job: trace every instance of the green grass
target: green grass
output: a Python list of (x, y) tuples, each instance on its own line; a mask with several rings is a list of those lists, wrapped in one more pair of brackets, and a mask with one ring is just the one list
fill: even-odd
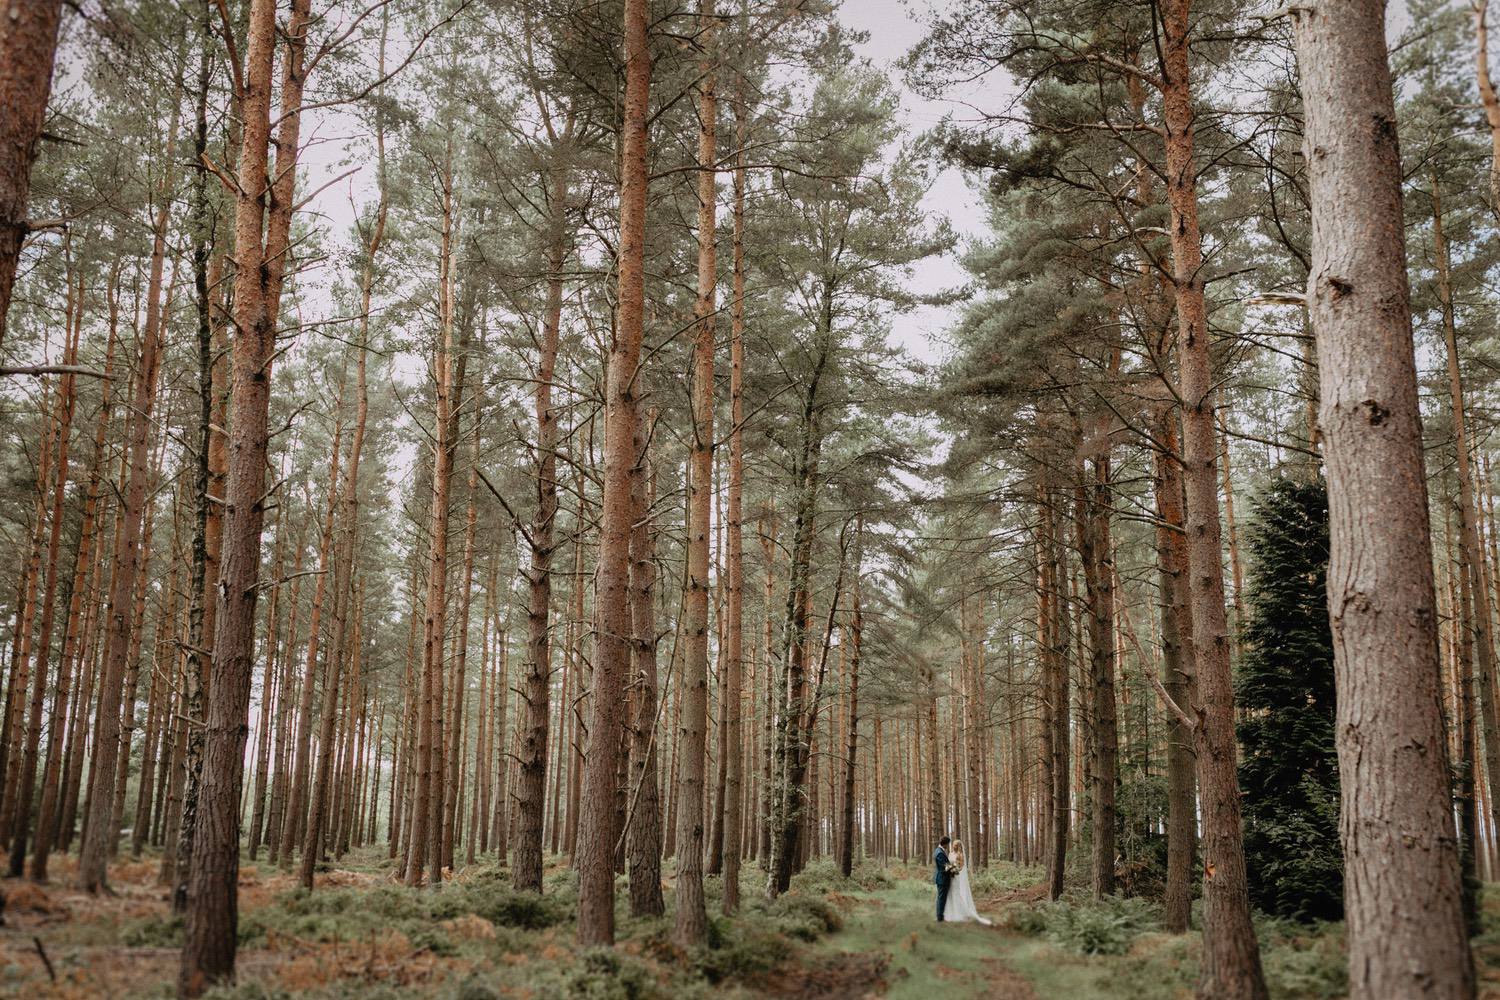
[[(955, 999), (1020, 994), (1024, 981), (1038, 998), (1168, 1000), (1190, 997), (1197, 978), (1201, 930), (1175, 936), (1161, 930), (1158, 906), (1145, 900), (1112, 898), (1097, 902), (1076, 891), (1057, 903), (1031, 901), (1025, 890), (1036, 886), (1038, 871), (1002, 864), (976, 874), (981, 911), (996, 921), (994, 929), (970, 924), (937, 925), (932, 917), (933, 890), (924, 873), (909, 869), (893, 872), (887, 884), (867, 889), (852, 884), (839, 891), (849, 898), (842, 929), (814, 945), (814, 954), (884, 954), (889, 956), (887, 996), (896, 1000), (931, 1000), (935, 990)], [(1303, 925), (1263, 919), (1257, 923), (1268, 986), (1275, 1000), (1336, 1000), (1347, 991), (1341, 924)], [(1020, 897), (1006, 902), (985, 902), (1009, 895)]]

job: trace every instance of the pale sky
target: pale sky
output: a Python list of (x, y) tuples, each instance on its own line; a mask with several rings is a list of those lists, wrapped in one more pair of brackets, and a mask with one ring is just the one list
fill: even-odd
[[(893, 85), (902, 94), (902, 110), (908, 133), (915, 137), (940, 123), (949, 114), (960, 121), (973, 118), (973, 111), (954, 100), (934, 101), (917, 96), (904, 85), (904, 74), (894, 65), (924, 33), (928, 12), (943, 0), (844, 0), (839, 12), (839, 19), (848, 28), (869, 33), (869, 41), (855, 49), (876, 65), (887, 67)], [(939, 174), (923, 205), (934, 214), (946, 216), (961, 238), (960, 247), (944, 257), (931, 259), (916, 267), (917, 292), (931, 292), (963, 285), (968, 277), (957, 259), (966, 240), (984, 234), (982, 203), (958, 170), (949, 167)], [(892, 340), (926, 363), (943, 359), (942, 333), (951, 325), (957, 311), (951, 307), (922, 307), (910, 314), (896, 317)], [(978, 106), (992, 107), (1005, 97), (1003, 81), (995, 79), (965, 89), (960, 96)]]

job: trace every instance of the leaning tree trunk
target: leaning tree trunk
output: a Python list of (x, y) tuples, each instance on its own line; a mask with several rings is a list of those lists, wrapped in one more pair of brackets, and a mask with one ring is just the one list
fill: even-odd
[(1402, 996), (1469, 998), (1475, 993), (1474, 968), (1464, 922), (1459, 856), (1450, 795), (1428, 507), (1405, 254), (1400, 162), (1382, 0), (1353, 0), (1335, 7), (1294, 10), (1298, 62), (1303, 84), (1312, 220), (1312, 262), (1307, 294), (1320, 362), (1320, 423), (1324, 431), (1330, 506), (1329, 608), (1334, 642), (1350, 993), (1357, 1000)]

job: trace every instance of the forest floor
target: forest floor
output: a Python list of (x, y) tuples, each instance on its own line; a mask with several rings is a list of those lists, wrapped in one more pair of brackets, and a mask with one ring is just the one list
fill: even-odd
[[(216, 1000), (394, 1000), (405, 997), (462, 1000), (509, 998), (608, 1000), (774, 998), (960, 1000), (971, 997), (1166, 1000), (1190, 996), (1197, 970), (1198, 934), (1170, 935), (1161, 930), (1155, 905), (1140, 899), (1090, 900), (1081, 892), (1055, 904), (1042, 901), (1037, 870), (999, 864), (974, 875), (976, 899), (995, 927), (933, 923), (932, 891), (926, 868), (861, 866), (849, 880), (822, 862), (796, 878), (792, 892), (769, 904), (760, 899), (761, 872), (752, 863), (744, 874), (742, 912), (733, 919), (714, 918), (708, 947), (685, 953), (670, 944), (671, 918), (632, 919), (624, 915), (625, 881), (621, 880), (620, 946), (612, 952), (578, 949), (574, 941), (572, 875), (560, 861), (548, 866), (543, 898), (510, 891), (507, 871), (492, 864), (463, 868), (442, 890), (417, 892), (394, 884), (392, 864), (377, 852), (347, 857), (339, 868), (320, 873), (312, 895), (296, 887), (294, 877), (262, 862), (242, 866), (239, 984), (213, 993)], [(0, 928), (0, 995), (34, 998), (163, 998), (171, 996), (182, 929), (156, 879), (159, 861), (149, 857), (111, 866), (113, 896), (95, 899), (73, 889), (73, 859), (57, 857), (50, 886), (5, 879), (6, 925)], [(1329, 1000), (1345, 994), (1342, 928), (1335, 923), (1310, 927), (1261, 919), (1258, 928), (1273, 998)], [(1500, 999), (1500, 891), (1486, 898), (1483, 932), (1475, 941), (1484, 996)], [(718, 879), (709, 879), (710, 913), (718, 911)]]

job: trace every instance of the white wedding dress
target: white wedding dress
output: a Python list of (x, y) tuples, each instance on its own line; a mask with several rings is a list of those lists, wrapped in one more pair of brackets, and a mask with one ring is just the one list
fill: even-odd
[(953, 878), (944, 912), (944, 921), (963, 922), (974, 922), (986, 926), (991, 926), (992, 922), (979, 914), (976, 908), (970, 885), (968, 868), (964, 866)]

